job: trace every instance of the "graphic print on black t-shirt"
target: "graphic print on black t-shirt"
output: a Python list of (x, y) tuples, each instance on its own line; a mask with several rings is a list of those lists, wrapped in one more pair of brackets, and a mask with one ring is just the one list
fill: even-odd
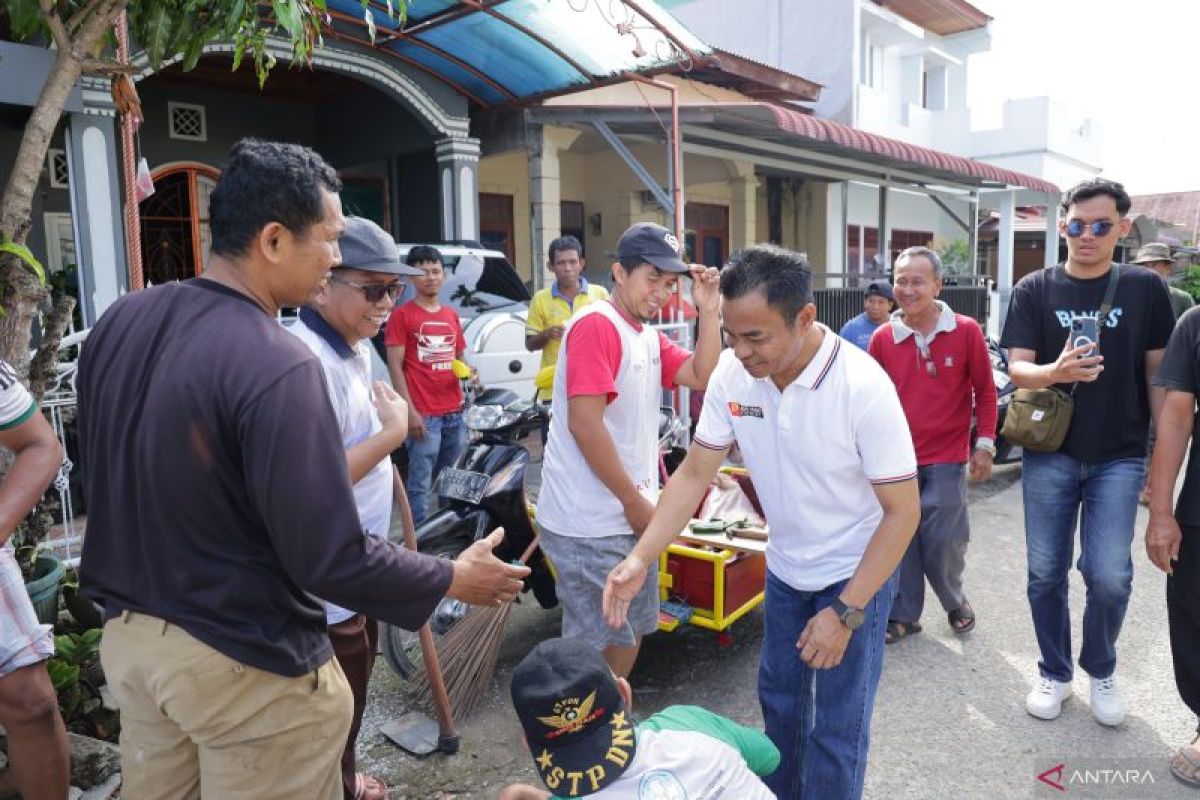
[[(1071, 426), (1060, 451), (1086, 463), (1144, 456), (1149, 414), (1144, 353), (1165, 348), (1175, 322), (1166, 285), (1158, 275), (1143, 267), (1122, 265), (1112, 309), (1102, 322), (1099, 341), (1104, 368), (1096, 382), (1076, 384), (1074, 391), (1075, 406)], [(1001, 340), (1002, 347), (1034, 350), (1036, 364), (1053, 363), (1063, 350), (1073, 317), (1097, 317), (1108, 285), (1108, 273), (1096, 278), (1082, 279), (1071, 277), (1062, 265), (1031, 273), (1019, 282), (1014, 289)], [(1070, 383), (1058, 387), (1070, 391)]]

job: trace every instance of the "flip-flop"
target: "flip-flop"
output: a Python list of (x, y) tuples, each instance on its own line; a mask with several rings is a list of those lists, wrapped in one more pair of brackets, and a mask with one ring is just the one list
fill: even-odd
[(1180, 782), (1192, 788), (1200, 789), (1200, 758), (1189, 753), (1189, 749), (1186, 747), (1174, 752), (1169, 762), (1171, 774)]
[(975, 614), (969, 603), (964, 602), (962, 606), (947, 613), (947, 615), (950, 626), (954, 633), (961, 635), (965, 634), (974, 629), (976, 622)]
[(919, 622), (909, 623), (904, 623), (893, 621), (889, 621), (886, 626), (885, 639), (885, 644), (893, 644), (907, 637), (922, 632), (922, 627)]
[(362, 773), (356, 773), (355, 778), (356, 783), (354, 796), (356, 800), (388, 800), (388, 793), (386, 784), (376, 777)]

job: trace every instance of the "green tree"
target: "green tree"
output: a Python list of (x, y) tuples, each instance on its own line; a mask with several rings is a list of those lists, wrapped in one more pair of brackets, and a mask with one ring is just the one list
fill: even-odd
[[(291, 42), (293, 63), (308, 63), (314, 48), (321, 45), (321, 25), (327, 17), (325, 0), (35, 0), (0, 0), (0, 13), (7, 17), (8, 29), (16, 40), (42, 43), (55, 49), (56, 58), (26, 125), (12, 171), (0, 201), (0, 242), (8, 244), (0, 249), (0, 356), (25, 371), (32, 321), (48, 290), (39, 269), (31, 269), (30, 255), (23, 247), (30, 228), (32, 201), (50, 141), (72, 89), (82, 74), (117, 76), (131, 70), (113, 60), (113, 25), (123, 11), (127, 13), (132, 37), (144, 47), (152, 70), (178, 57), (184, 69), (192, 69), (206, 44), (217, 41), (234, 42), (233, 69), (249, 57), (262, 85), (274, 61), (266, 47), (267, 36), (281, 36)], [(402, 21), (406, 10), (405, 0), (388, 0), (389, 13)], [(374, 34), (374, 22), (367, 0), (362, 0), (368, 27)]]

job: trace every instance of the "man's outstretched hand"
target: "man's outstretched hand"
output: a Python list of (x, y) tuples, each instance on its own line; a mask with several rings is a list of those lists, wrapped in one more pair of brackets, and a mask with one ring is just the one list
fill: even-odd
[(610, 627), (617, 628), (625, 623), (630, 604), (642, 587), (647, 577), (647, 565), (638, 557), (630, 555), (610, 571), (605, 584), (602, 603), (605, 620)]
[(493, 551), (503, 540), (504, 528), (497, 528), (491, 534), (475, 542), (460, 554), (453, 564), (454, 569), (452, 581), (446, 596), (474, 605), (497, 607), (516, 598), (524, 586), (522, 580), (530, 573), (530, 569), (523, 565), (506, 564), (494, 556)]

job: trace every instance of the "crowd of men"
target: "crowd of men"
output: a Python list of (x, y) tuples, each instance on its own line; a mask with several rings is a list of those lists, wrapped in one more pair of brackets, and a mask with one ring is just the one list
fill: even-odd
[[(507, 800), (557, 797), (702, 796), (717, 798), (859, 798), (885, 647), (920, 632), (926, 579), (958, 636), (977, 625), (962, 580), (969, 538), (966, 483), (991, 473), (998, 414), (991, 362), (981, 326), (939, 300), (944, 268), (933, 249), (909, 247), (894, 262), (894, 279), (866, 285), (863, 312), (838, 335), (817, 320), (811, 273), (802, 255), (770, 244), (744, 247), (720, 270), (684, 262), (682, 245), (666, 227), (639, 222), (619, 237), (610, 293), (584, 279), (582, 245), (564, 236), (548, 249), (554, 283), (532, 299), (526, 346), (543, 352), (543, 401), (552, 404), (538, 511), (541, 546), (556, 568), (564, 636), (538, 644), (514, 670), (511, 698), (544, 788), (515, 783), (500, 793)], [(402, 261), (391, 237), (371, 221), (342, 215), (337, 174), (313, 151), (298, 146), (243, 139), (235, 147), (211, 197), (212, 256), (202, 277), (124, 296), (95, 326), (78, 368), (79, 417), (90, 510), (80, 585), (104, 609), (103, 668), (121, 711), (122, 788), (127, 797), (387, 798), (387, 786), (356, 768), (354, 751), (376, 649), (378, 620), (415, 630), (445, 596), (485, 607), (513, 601), (528, 570), (493, 557), (501, 532), (483, 537), (454, 561), (423, 556), (388, 541), (394, 505), (408, 501), (418, 522), (434, 510), (433, 480), (466, 446), (458, 361), (465, 347), (459, 317), (438, 299), (445, 277), (437, 249), (414, 246)], [(1155, 270), (1112, 262), (1131, 202), (1119, 183), (1092, 179), (1063, 198), (1067, 261), (1024, 278), (1015, 289), (1002, 335), (1017, 386), (1064, 388), (1075, 409), (1062, 447), (1023, 455), (1029, 603), (1041, 657), (1025, 710), (1052, 721), (1070, 695), (1074, 660), (1067, 592), (1077, 521), (1087, 595), (1078, 663), (1091, 679), (1090, 710), (1101, 725), (1121, 725), (1128, 706), (1116, 682), (1116, 647), (1131, 589), (1134, 516), (1143, 491), (1151, 508), (1146, 551), (1164, 573), (1177, 684), (1183, 700), (1200, 717), (1200, 459), (1191, 458), (1177, 509), (1170, 507), (1200, 392), (1200, 312), (1184, 310)], [(758, 690), (766, 731), (753, 730), (696, 707), (672, 706), (635, 725), (629, 680), (643, 637), (658, 627), (657, 559), (685, 525), (736, 443), (770, 525)], [(66, 796), (66, 741), (43, 663), (52, 651), (48, 627), (36, 624), (8, 546), (0, 550), (0, 597), (11, 611), (1, 619), (0, 710), (17, 782), (27, 798)], [(57, 440), (8, 366), (0, 364), (0, 443), (17, 457), (0, 491), (0, 531), (12, 531), (59, 465)], [(677, 385), (706, 391), (692, 446), (660, 494), (656, 427), (662, 392)], [(686, 351), (650, 325), (686, 276), (697, 313), (696, 351)], [(1071, 320), (1096, 315), (1107, 293), (1114, 297), (1097, 343), (1074, 347)], [(384, 329), (391, 386), (370, 380), (369, 340)], [(1193, 743), (1170, 760), (1175, 776), (1200, 787), (1200, 751)], [(409, 475), (402, 489), (390, 454), (406, 443)], [(1170, 250), (1148, 244), (1136, 263), (1169, 263)], [(290, 331), (275, 321), (283, 306), (302, 307)], [(1157, 421), (1148, 479), (1145, 468), (1151, 417)], [(416, 296), (397, 307), (406, 279)]]

